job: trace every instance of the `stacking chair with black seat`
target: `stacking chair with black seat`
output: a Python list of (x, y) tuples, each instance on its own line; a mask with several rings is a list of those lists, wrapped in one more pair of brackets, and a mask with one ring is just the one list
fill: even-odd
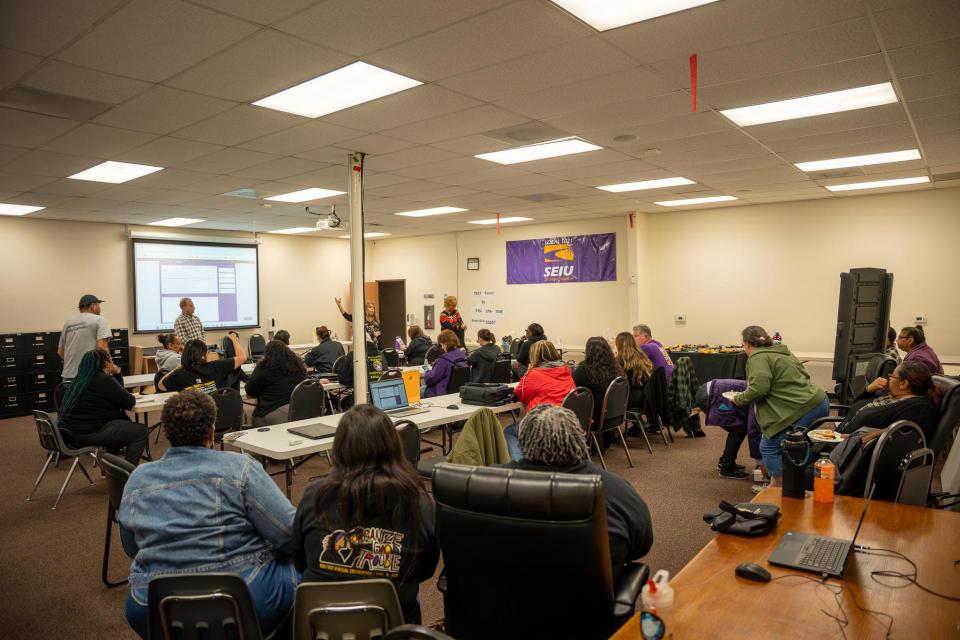
[(36, 424), (41, 447), (49, 453), (39, 475), (36, 480), (32, 491), (27, 500), (32, 500), (42, 479), (54, 458), (61, 459), (73, 458), (73, 462), (61, 487), (52, 509), (56, 509), (78, 465), (80, 469), (92, 486), (93, 482), (84, 466), (80, 462), (80, 456), (89, 455), (95, 462), (98, 446), (75, 447), (67, 444), (52, 418), (46, 412), (34, 409), (33, 413)]
[(389, 629), (403, 624), (402, 612), (396, 590), (388, 579), (367, 579), (361, 580), (330, 582), (303, 582), (297, 586), (294, 608), (294, 640), (346, 640), (382, 638)]
[(405, 457), (410, 461), (414, 468), (417, 468), (421, 453), (421, 440), (418, 426), (412, 420), (404, 419), (399, 421), (395, 424), (404, 452)]
[(389, 367), (400, 367), (400, 359), (399, 354), (395, 348), (386, 348), (380, 351), (380, 354), (383, 359), (384, 364)]
[(256, 362), (263, 358), (266, 346), (266, 341), (261, 334), (252, 334), (249, 339), (248, 344), (248, 357), (254, 362)]
[(586, 437), (590, 432), (592, 421), (594, 397), (591, 391), (585, 387), (574, 387), (565, 397), (561, 405), (564, 408), (570, 409), (577, 417)]
[(398, 369), (391, 369), (383, 372), (379, 380), (381, 381), (393, 379), (402, 379), (402, 371)]
[(406, 624), (392, 629), (384, 636), (382, 640), (455, 640), (443, 632), (419, 625)]
[(120, 586), (127, 583), (127, 579), (116, 581), (109, 581), (108, 576), (109, 562), (113, 525), (118, 523), (116, 515), (119, 508), (126, 482), (135, 467), (125, 459), (109, 453), (102, 453), (100, 458), (101, 468), (106, 478), (108, 493), (107, 515), (103, 555), (101, 578), (104, 584), (108, 587)]
[(643, 385), (644, 401), (644, 414), (648, 427), (657, 429), (664, 441), (668, 438), (671, 444), (674, 440), (671, 431), (667, 428), (668, 422), (663, 419), (668, 416), (667, 411), (667, 385), (664, 367), (656, 367), (651, 374), (650, 379)]
[[(590, 437), (597, 451), (602, 466), (606, 470), (606, 466), (598, 436), (611, 431), (616, 432), (623, 446), (630, 467), (634, 466), (624, 435), (624, 426), (626, 422), (626, 413), (630, 387), (628, 382), (624, 376), (617, 376), (610, 384), (605, 393), (599, 419), (591, 428)], [(652, 455), (652, 449), (649, 442), (644, 435), (648, 450)]]
[(228, 432), (241, 429), (243, 425), (244, 411), (244, 404), (241, 394), (236, 390), (230, 387), (226, 387), (218, 390), (212, 394), (217, 410), (215, 425), (215, 442), (219, 444), (221, 450), (223, 450), (223, 436)]
[(515, 359), (518, 353), (520, 345), (522, 344), (523, 340), (519, 338), (516, 338), (511, 341), (510, 345), (509, 354), (512, 359)]
[(491, 382), (496, 383), (510, 383), (512, 371), (510, 359), (508, 355), (506, 358), (500, 357), (494, 363)]
[(288, 422), (317, 417), (325, 415), (330, 405), (328, 395), (319, 379), (307, 378), (298, 384), (292, 391), (288, 408)]
[(599, 475), (578, 475), (441, 464), (434, 469), (433, 490), (436, 506), (436, 528), (444, 561), (444, 572), (438, 585), (443, 595), (447, 633), (460, 640), (552, 638), (575, 638), (583, 640), (607, 638), (632, 616), (640, 590), (650, 570), (638, 561), (625, 566), (614, 584), (602, 481)]
[(937, 459), (944, 452), (948, 443), (960, 424), (960, 380), (945, 376), (933, 375), (933, 383), (942, 392), (939, 410), (940, 418), (936, 429), (929, 443), (931, 449)]
[(435, 344), (429, 348), (425, 356), (425, 362), (432, 365), (444, 352), (442, 345)]
[(471, 368), (468, 366), (459, 366), (452, 369), (448, 383), (447, 393), (450, 394), (459, 393), (462, 386), (469, 381)]
[[(899, 420), (883, 431), (882, 435), (878, 438), (869, 464), (864, 491), (864, 498), (868, 498), (872, 489), (874, 500), (896, 502), (901, 490), (904, 473), (907, 469), (902, 466), (903, 461), (913, 453), (927, 451), (925, 437), (920, 427), (911, 421)], [(929, 491), (929, 480), (926, 490)]]
[(149, 630), (148, 637), (152, 639), (175, 640), (262, 640), (264, 636), (261, 630), (256, 611), (247, 585), (239, 575), (226, 573), (200, 573), (163, 575), (152, 578), (148, 586)]

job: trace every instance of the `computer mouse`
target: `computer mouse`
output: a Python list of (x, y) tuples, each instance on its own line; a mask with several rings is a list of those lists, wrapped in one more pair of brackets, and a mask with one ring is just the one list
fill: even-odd
[(460, 407), (456, 404), (453, 404), (449, 405), (445, 408), (452, 410), (458, 410), (459, 408)]
[(736, 575), (745, 579), (758, 582), (768, 582), (772, 579), (769, 571), (760, 565), (753, 563), (744, 563), (737, 566), (735, 570)]

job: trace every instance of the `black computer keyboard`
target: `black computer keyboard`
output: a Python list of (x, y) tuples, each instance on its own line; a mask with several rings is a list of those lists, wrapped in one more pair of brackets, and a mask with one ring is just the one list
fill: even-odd
[(805, 545), (801, 553), (800, 564), (806, 566), (818, 569), (831, 570), (835, 569), (839, 561), (841, 553), (844, 551), (846, 544), (842, 541), (833, 540), (822, 538), (814, 538)]

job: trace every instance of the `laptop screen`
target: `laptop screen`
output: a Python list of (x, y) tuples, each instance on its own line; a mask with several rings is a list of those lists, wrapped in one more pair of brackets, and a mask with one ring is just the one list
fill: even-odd
[(370, 387), (373, 404), (378, 408), (385, 411), (407, 407), (408, 401), (404, 382), (402, 378), (383, 381), (371, 382)]

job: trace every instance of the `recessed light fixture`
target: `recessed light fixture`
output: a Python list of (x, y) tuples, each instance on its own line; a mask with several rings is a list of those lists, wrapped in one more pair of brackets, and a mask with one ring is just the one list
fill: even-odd
[(150, 223), (147, 223), (151, 226), (179, 227), (204, 222), (206, 219), (196, 219), (177, 217), (171, 218)]
[(424, 217), (443, 214), (461, 212), (465, 211), (468, 209), (447, 206), (400, 212), (395, 213), (395, 215), (410, 217)]
[(865, 108), (898, 102), (897, 96), (890, 82), (886, 82), (862, 87), (796, 98), (752, 106), (723, 110), (719, 112), (740, 126), (748, 126), (795, 119)]
[(671, 177), (673, 178), (656, 179), (636, 182), (616, 184), (596, 187), (598, 189), (616, 193), (621, 192), (655, 189), (667, 187), (695, 184), (695, 182), (683, 177)]
[[(390, 233), (380, 232), (368, 232), (363, 234), (365, 239), (388, 236), (392, 235)], [(337, 237), (347, 239), (351, 238), (350, 234), (342, 235)]]
[(918, 176), (914, 177), (864, 182), (825, 186), (830, 191), (835, 192), (890, 187), (928, 183), (930, 178), (927, 176)]
[(534, 220), (532, 218), (522, 217), (503, 217), (498, 220), (496, 218), (480, 220), (469, 221), (470, 224), (493, 225), (499, 223), (501, 224), (519, 222)]
[(335, 112), (420, 85), (422, 82), (382, 69), (364, 62), (359, 61), (299, 84), (252, 103), (256, 105), (307, 117), (315, 118)]
[(919, 149), (911, 149), (898, 151), (857, 156), (837, 158), (826, 160), (795, 163), (796, 167), (803, 171), (809, 172), (851, 167), (865, 166), (921, 159)]
[(512, 164), (561, 156), (580, 153), (602, 149), (603, 148), (576, 137), (570, 137), (561, 139), (489, 153), (480, 154), (473, 157), (503, 164)]
[(107, 161), (68, 177), (72, 179), (119, 184), (162, 170), (162, 167), (113, 161)]
[(34, 206), (0, 203), (0, 215), (15, 216), (23, 216), (43, 209), (46, 207), (38, 206)]
[(309, 232), (318, 230), (314, 227), (296, 227), (292, 228), (282, 229), (270, 231), (269, 233), (280, 234), (296, 234)]
[(714, 2), (717, 0), (551, 0), (557, 5), (598, 30), (602, 31), (655, 18), (661, 16)]
[(655, 204), (668, 207), (677, 206), (682, 206), (713, 203), (739, 200), (736, 197), (724, 195), (725, 196), (717, 196), (685, 199), (655, 202)]
[(325, 198), (343, 194), (346, 192), (319, 188), (310, 188), (264, 198), (264, 200), (296, 203)]

